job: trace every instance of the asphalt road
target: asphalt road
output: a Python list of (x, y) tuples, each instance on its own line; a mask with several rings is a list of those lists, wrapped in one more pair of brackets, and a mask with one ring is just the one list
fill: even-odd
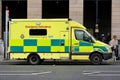
[(7, 61), (3, 61), (5, 62), (0, 62), (0, 80), (120, 80), (120, 66), (119, 62), (115, 63), (109, 63), (105, 62), (104, 64), (100, 65), (92, 65), (88, 62), (53, 62), (49, 61), (45, 62), (41, 65), (29, 65), (24, 61), (9, 61), (11, 62)]

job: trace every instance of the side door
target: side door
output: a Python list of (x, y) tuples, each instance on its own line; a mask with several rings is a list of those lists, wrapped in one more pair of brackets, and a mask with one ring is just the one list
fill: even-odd
[(86, 33), (86, 31), (78, 29), (79, 28), (72, 28), (72, 36), (71, 34), (72, 38), (71, 36), (72, 39), (71, 43), (72, 41), (71, 48), (71, 58), (76, 60), (81, 59), (85, 59), (85, 60), (89, 58), (90, 51), (91, 53), (93, 50), (93, 44), (91, 40), (92, 40), (90, 36)]
[(61, 31), (60, 34), (61, 39), (60, 44), (60, 49), (59, 47), (60, 53), (60, 59), (69, 59), (69, 53), (70, 51), (69, 46), (70, 48), (69, 43), (69, 32), (67, 31)]

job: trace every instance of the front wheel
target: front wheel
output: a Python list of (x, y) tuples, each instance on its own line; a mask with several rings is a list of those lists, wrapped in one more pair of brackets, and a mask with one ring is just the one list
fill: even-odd
[(90, 58), (90, 62), (93, 64), (98, 65), (102, 63), (102, 55), (101, 55), (97, 53), (96, 54), (92, 54)]
[(30, 55), (27, 60), (28, 60), (28, 63), (34, 65), (38, 65), (40, 63), (40, 59), (38, 55)]

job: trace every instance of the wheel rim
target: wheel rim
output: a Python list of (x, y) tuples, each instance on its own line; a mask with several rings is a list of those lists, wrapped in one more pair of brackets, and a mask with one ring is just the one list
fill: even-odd
[(94, 63), (99, 63), (100, 61), (99, 57), (97, 56), (96, 55), (93, 59)]
[(31, 64), (37, 64), (39, 61), (38, 57), (36, 56), (31, 56), (30, 60)]
[(32, 62), (36, 62), (37, 60), (37, 58), (35, 56), (31, 58)]

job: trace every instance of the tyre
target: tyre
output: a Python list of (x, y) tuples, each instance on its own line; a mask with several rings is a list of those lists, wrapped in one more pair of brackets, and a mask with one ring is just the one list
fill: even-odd
[(34, 54), (31, 55), (27, 58), (29, 59), (27, 59), (29, 64), (36, 65), (40, 64), (40, 57), (38, 55)]
[(101, 55), (97, 53), (96, 54), (92, 54), (90, 58), (90, 62), (93, 64), (98, 65), (102, 63), (102, 55)]

